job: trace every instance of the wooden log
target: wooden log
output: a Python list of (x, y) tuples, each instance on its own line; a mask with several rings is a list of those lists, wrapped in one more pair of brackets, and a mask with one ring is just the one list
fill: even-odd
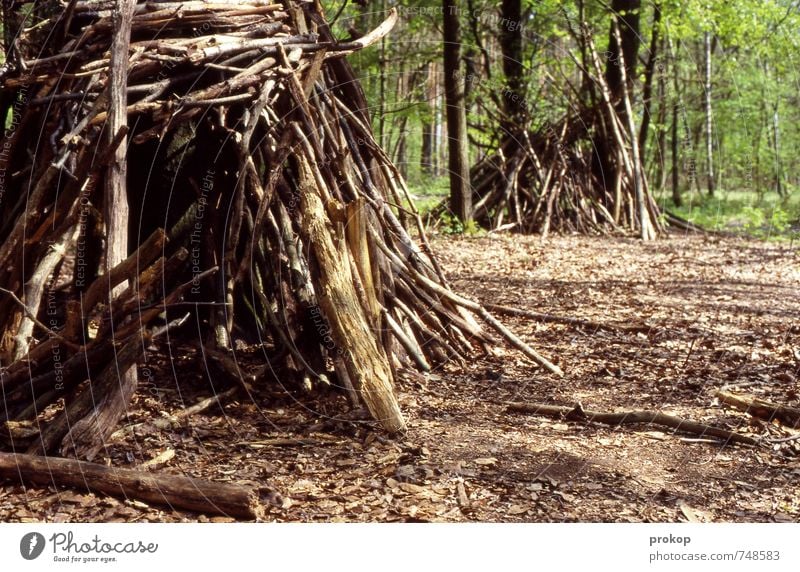
[[(109, 80), (109, 100), (108, 123), (105, 127), (108, 144), (112, 146), (119, 130), (127, 131), (127, 82), (131, 26), (133, 15), (136, 8), (136, 0), (118, 0), (113, 13), (114, 31), (111, 46), (111, 56)], [(129, 217), (128, 196), (126, 182), (127, 164), (126, 159), (127, 147), (124, 138), (120, 145), (116, 147), (113, 158), (107, 167), (104, 198), (106, 233), (106, 274), (110, 278), (110, 271), (127, 258), (128, 252), (128, 221)], [(116, 288), (109, 284), (109, 290), (117, 294), (122, 291), (121, 285)]]
[(135, 499), (155, 504), (207, 514), (216, 514), (245, 519), (262, 519), (265, 515), (265, 509), (256, 490), (239, 485), (215, 482), (196, 478), (139, 471), (111, 467), (78, 460), (7, 453), (0, 453), (0, 478), (26, 485), (53, 486), (66, 486), (78, 490), (104, 494), (124, 499)]
[(69, 431), (62, 441), (62, 454), (91, 460), (105, 447), (106, 441), (113, 432), (118, 422), (127, 411), (137, 386), (137, 378), (136, 363), (150, 339), (150, 332), (144, 331), (141, 337), (126, 341), (124, 346), (118, 351), (114, 347), (114, 357), (97, 379), (90, 381), (92, 387), (86, 389), (79, 397), (80, 409), (85, 412), (83, 416), (76, 415), (76, 410), (67, 411), (66, 417), (70, 425)]
[(154, 231), (142, 245), (132, 254), (123, 261), (113, 267), (105, 274), (97, 278), (89, 287), (84, 296), (83, 313), (88, 315), (96, 304), (102, 300), (110, 288), (114, 288), (138, 274), (139, 269), (147, 266), (156, 259), (158, 255), (162, 252), (167, 239), (164, 230), (159, 228)]
[(603, 412), (588, 410), (584, 410), (580, 404), (571, 407), (537, 403), (511, 403), (506, 407), (506, 412), (545, 416), (579, 422), (595, 422), (609, 425), (642, 424), (662, 426), (703, 437), (711, 436), (721, 439), (726, 443), (730, 442), (756, 446), (762, 443), (759, 439), (716, 427), (653, 411), (639, 410), (612, 412)]
[(310, 245), (318, 267), (320, 288), (318, 294), (319, 304), (329, 324), (334, 342), (341, 351), (348, 374), (359, 395), (374, 418), (391, 434), (405, 430), (406, 424), (394, 394), (390, 366), (385, 355), (379, 348), (362, 306), (357, 297), (350, 268), (334, 244), (330, 228), (331, 224), (325, 211), (318, 186), (306, 159), (300, 156), (300, 199), (302, 215), (302, 230), (306, 244)]
[[(36, 317), (45, 294), (53, 272), (73, 243), (72, 235), (74, 229), (69, 229), (57, 244), (51, 246), (41, 260), (25, 286), (25, 299), (26, 311), (15, 337), (16, 344), (13, 361), (20, 359), (27, 354), (33, 337), (34, 326), (38, 321)], [(50, 332), (50, 327), (45, 330)]]
[[(24, 404), (30, 404), (34, 399), (38, 400), (41, 396), (54, 392), (54, 397), (64, 395), (80, 383), (95, 374), (99, 373), (99, 368), (103, 366), (111, 349), (110, 341), (105, 340), (96, 344), (88, 346), (70, 357), (47, 369), (41, 374), (34, 376), (29, 373), (26, 383), (5, 391), (3, 396), (4, 406), (4, 411), (0, 411), (0, 420), (7, 414), (11, 420), (20, 420), (25, 419), (22, 412), (27, 409)], [(60, 348), (56, 344), (51, 351), (60, 354)]]
[(90, 380), (91, 387), (85, 388), (81, 394), (68, 404), (63, 412), (45, 426), (39, 439), (28, 448), (27, 454), (45, 454), (53, 450), (60, 440), (64, 438), (64, 449), (91, 460), (103, 446), (103, 439), (113, 432), (114, 426), (108, 427), (105, 422), (112, 420), (115, 424), (126, 408), (135, 387), (135, 380), (132, 385), (121, 373), (134, 366), (147, 341), (137, 338), (128, 341), (122, 348), (114, 350), (116, 360), (112, 360), (96, 379)]
[(787, 406), (760, 399), (751, 395), (739, 395), (723, 390), (718, 390), (715, 395), (721, 402), (732, 406), (753, 416), (766, 421), (771, 421), (776, 420), (789, 427), (796, 429), (800, 428), (800, 408)]

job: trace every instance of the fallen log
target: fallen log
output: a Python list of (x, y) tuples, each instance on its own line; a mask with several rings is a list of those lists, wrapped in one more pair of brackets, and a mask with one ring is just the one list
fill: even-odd
[(727, 391), (719, 390), (714, 394), (721, 402), (730, 405), (755, 417), (769, 422), (776, 420), (782, 424), (795, 429), (800, 428), (800, 408), (790, 407), (757, 398), (751, 395), (737, 395)]
[(684, 419), (659, 412), (643, 410), (637, 410), (614, 412), (602, 412), (590, 410), (584, 410), (580, 403), (573, 406), (560, 406), (538, 403), (529, 404), (523, 403), (510, 403), (506, 409), (506, 413), (517, 413), (546, 416), (577, 422), (595, 422), (609, 425), (644, 424), (668, 427), (682, 432), (702, 436), (711, 436), (723, 439), (725, 444), (731, 442), (755, 446), (761, 444), (759, 439), (724, 429)]
[(111, 467), (79, 460), (8, 453), (0, 453), (0, 478), (11, 481), (20, 482), (24, 485), (61, 486), (127, 499), (135, 499), (155, 504), (207, 514), (216, 514), (245, 519), (262, 519), (265, 515), (265, 509), (257, 491), (249, 487), (182, 476), (161, 474)]

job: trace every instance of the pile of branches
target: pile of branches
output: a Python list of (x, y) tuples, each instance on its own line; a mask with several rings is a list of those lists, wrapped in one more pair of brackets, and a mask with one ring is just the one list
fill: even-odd
[[(603, 74), (597, 52), (587, 33), (587, 42), (594, 70), (583, 70), (587, 77), (587, 84), (594, 87), (590, 106), (576, 100), (569, 106), (573, 111), (556, 121), (548, 122), (533, 131), (528, 128), (529, 121), (506, 122), (497, 150), (484, 157), (470, 172), (473, 191), (474, 217), (482, 226), (494, 230), (510, 229), (525, 233), (573, 232), (586, 233), (636, 233), (645, 239), (651, 239), (664, 230), (660, 210), (650, 192), (640, 156), (629, 96), (625, 91), (621, 97), (613, 97)], [(620, 63), (622, 71), (624, 84), (624, 65)]]
[[(126, 103), (114, 97), (110, 80), (119, 15), (110, 1), (37, 2), (33, 16), (7, 12), (5, 22), (17, 22), (17, 40), (7, 46), (8, 61), (1, 74), (3, 116), (12, 115), (0, 147), (0, 358), (2, 362), (0, 422), (35, 421), (36, 432), (10, 445), (16, 450), (93, 459), (121, 420), (136, 390), (136, 370), (153, 340), (188, 320), (204, 354), (236, 372), (238, 341), (255, 339), (263, 354), (263, 367), (252, 383), (332, 384), (341, 387), (390, 433), (406, 427), (393, 390), (398, 367), (428, 370), (432, 363), (459, 360), (495, 341), (476, 316), (535, 361), (558, 375), (560, 370), (515, 337), (480, 306), (452, 292), (426, 242), (419, 216), (402, 208), (408, 193), (400, 175), (371, 135), (363, 92), (344, 56), (375, 43), (393, 27), (396, 14), (361, 39), (339, 43), (331, 33), (318, 4), (288, 0), (137, 2), (130, 22)], [(110, 236), (115, 233), (109, 212), (129, 207), (127, 259), (108, 265)], [(126, 150), (128, 205), (109, 204), (106, 186), (118, 149)], [(110, 132), (110, 116), (122, 112), (123, 126)]]

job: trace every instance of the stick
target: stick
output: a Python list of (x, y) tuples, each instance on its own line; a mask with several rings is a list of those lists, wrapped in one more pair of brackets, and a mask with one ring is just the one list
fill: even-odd
[(190, 477), (152, 473), (111, 467), (78, 460), (7, 453), (0, 453), (0, 478), (28, 485), (56, 486), (60, 485), (91, 492), (97, 492), (125, 499), (138, 499), (155, 504), (210, 514), (217, 514), (246, 519), (260, 519), (264, 517), (265, 511), (255, 490), (246, 487), (232, 484), (214, 482)]
[(800, 428), (800, 408), (786, 406), (760, 399), (750, 395), (737, 395), (723, 390), (719, 390), (714, 394), (723, 403), (730, 405), (755, 417), (768, 421), (778, 420), (783, 424), (792, 428), (796, 429)]
[(435, 293), (448, 299), (452, 302), (476, 313), (512, 345), (533, 361), (559, 377), (563, 377), (564, 373), (561, 369), (539, 354), (509, 330), (495, 318), (481, 305), (473, 301), (458, 295), (446, 289), (415, 270), (411, 269), (415, 277)]
[(170, 416), (126, 426), (114, 432), (108, 439), (112, 441), (119, 438), (134, 434), (136, 429), (148, 425), (155, 428), (163, 430), (168, 429), (180, 421), (198, 413), (204, 412), (213, 406), (218, 404), (222, 407), (223, 402), (233, 395), (239, 390), (238, 386), (229, 389), (224, 392), (204, 399)]
[(603, 412), (584, 410), (579, 403), (572, 407), (551, 405), (539, 403), (528, 404), (524, 403), (510, 403), (506, 409), (506, 413), (518, 413), (560, 418), (570, 421), (589, 422), (595, 422), (610, 425), (618, 425), (639, 423), (669, 427), (682, 432), (703, 436), (709, 435), (723, 439), (727, 442), (731, 442), (755, 446), (761, 444), (759, 439), (734, 432), (658, 412), (639, 410), (615, 412)]
[(33, 321), (38, 326), (54, 338), (68, 346), (71, 349), (76, 351), (80, 349), (80, 346), (74, 344), (46, 326), (40, 321), (36, 317), (21, 300), (17, 297), (15, 293), (0, 286), (0, 291), (11, 297), (16, 303), (22, 307), (27, 317)]

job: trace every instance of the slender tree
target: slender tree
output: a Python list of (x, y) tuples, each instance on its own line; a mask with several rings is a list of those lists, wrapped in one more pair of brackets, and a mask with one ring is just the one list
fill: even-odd
[(434, 171), (435, 126), (436, 112), (435, 108), (436, 102), (435, 75), (433, 71), (434, 63), (429, 63), (426, 67), (426, 77), (424, 89), (428, 112), (424, 117), (422, 121), (422, 133), (420, 163), (420, 170), (423, 175), (432, 175)]
[(712, 106), (712, 55), (713, 49), (712, 44), (711, 33), (706, 31), (703, 38), (704, 48), (704, 102), (705, 124), (706, 151), (707, 173), (707, 188), (709, 196), (713, 196), (715, 191), (714, 165), (713, 158)]
[(679, 147), (680, 115), (680, 83), (678, 61), (678, 52), (680, 48), (680, 39), (673, 48), (671, 39), (669, 43), (672, 58), (673, 90), (674, 88), (672, 110), (671, 140), (672, 178), (672, 197), (673, 201), (676, 206), (682, 206), (682, 201), (680, 187)]
[(646, 145), (651, 118), (653, 82), (655, 74), (656, 65), (659, 58), (658, 49), (660, 38), (661, 8), (659, 3), (655, 3), (653, 7), (653, 18), (650, 45), (645, 72), (643, 91), (643, 100), (644, 110), (638, 139), (643, 163), (646, 155)]
[(461, 34), (458, 4), (455, 0), (443, 0), (443, 20), (444, 28), (443, 39), (445, 98), (448, 140), (448, 159), (450, 186), (450, 210), (462, 223), (471, 220), (472, 212), (472, 202), (470, 182), (466, 111), (464, 91), (464, 77), (461, 64)]
[(502, 98), (504, 115), (502, 129), (507, 134), (515, 133), (519, 128), (527, 126), (526, 97), (523, 58), (522, 15), (522, 0), (503, 0), (501, 6), (501, 23), (499, 33), (499, 39), (502, 55), (502, 66), (505, 78), (505, 87)]

